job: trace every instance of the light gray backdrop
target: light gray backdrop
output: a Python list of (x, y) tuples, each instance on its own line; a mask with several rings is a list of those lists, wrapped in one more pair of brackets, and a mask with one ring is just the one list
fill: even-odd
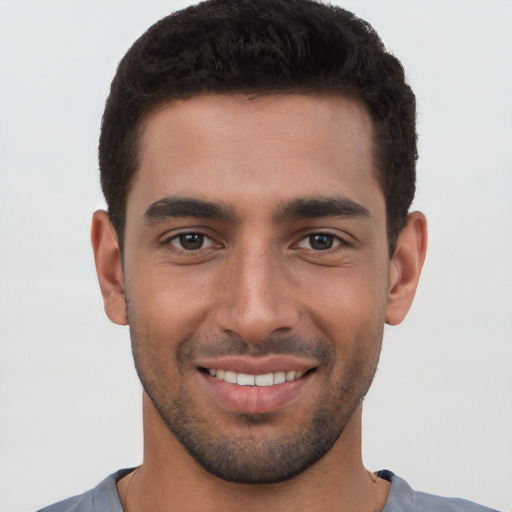
[[(92, 211), (103, 205), (97, 178), (96, 146), (102, 109), (117, 62), (136, 37), (155, 20), (190, 2), (183, 1), (143, 0), (0, 0), (0, 510), (25, 512), (90, 488), (112, 471), (141, 463), (141, 392), (131, 360), (127, 329), (111, 325), (104, 315), (89, 245), (89, 224)], [(413, 486), (434, 493), (461, 496), (505, 510), (512, 510), (510, 467), (512, 456), (512, 222), (511, 208), (512, 186), (512, 4), (511, 0), (347, 0), (340, 3), (374, 24), (391, 50), (401, 58), (418, 98), (420, 149), (418, 193), (415, 207), (424, 211), (430, 220), (430, 248), (421, 286), (408, 319), (399, 327), (387, 329), (380, 369), (365, 407), (364, 456), (369, 469), (389, 468), (408, 479)]]

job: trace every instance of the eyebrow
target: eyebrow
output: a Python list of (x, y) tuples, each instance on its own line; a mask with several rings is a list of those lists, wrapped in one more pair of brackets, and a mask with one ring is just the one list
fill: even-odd
[(360, 218), (366, 218), (370, 217), (370, 213), (368, 209), (348, 198), (347, 197), (322, 197), (300, 198), (281, 205), (273, 218), (277, 221), (285, 221), (293, 219), (308, 218), (317, 218), (333, 216), (337, 217)]
[[(187, 197), (165, 197), (154, 202), (145, 210), (143, 217), (145, 224), (150, 226), (171, 218), (182, 218), (189, 217), (230, 221), (235, 221), (235, 215), (232, 208), (222, 203)], [(366, 218), (371, 216), (368, 209), (348, 198), (342, 197), (308, 197), (296, 199), (280, 205), (273, 216), (275, 222), (285, 222), (293, 219), (330, 217)]]
[(200, 199), (183, 197), (166, 197), (153, 202), (145, 211), (143, 217), (146, 225), (152, 225), (170, 218), (180, 218), (189, 217), (230, 221), (234, 219), (234, 214), (232, 209), (224, 204)]

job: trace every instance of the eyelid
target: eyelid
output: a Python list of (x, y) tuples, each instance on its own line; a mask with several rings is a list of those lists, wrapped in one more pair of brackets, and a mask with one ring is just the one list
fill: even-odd
[[(197, 228), (191, 227), (189, 228), (178, 228), (164, 234), (159, 240), (159, 245), (165, 249), (184, 254), (194, 254), (200, 251), (211, 249), (216, 247), (221, 248), (222, 244), (216, 240), (216, 238), (209, 233), (209, 230), (201, 227)], [(188, 250), (172, 242), (178, 240), (182, 236), (191, 234), (201, 235), (207, 243), (200, 248), (195, 250)]]
[[(343, 237), (338, 233), (334, 233), (327, 229), (315, 229), (304, 234), (295, 245), (295, 247), (312, 251), (319, 254), (323, 253), (328, 254), (334, 251), (346, 248), (352, 247), (353, 244), (348, 240), (349, 236)], [(334, 239), (332, 247), (323, 250), (319, 249), (315, 249), (311, 247), (306, 247), (302, 244), (308, 244), (309, 238), (316, 235), (320, 235), (332, 237)]]
[[(167, 243), (171, 245), (177, 249), (184, 252), (191, 253), (197, 251), (211, 248), (215, 243), (212, 238), (207, 236), (202, 233), (192, 232), (187, 232), (185, 233), (180, 233), (168, 239)], [(199, 248), (194, 250), (192, 249), (187, 249), (183, 247), (178, 246), (178, 244), (181, 245), (180, 238), (186, 235), (199, 235), (203, 237), (203, 245)], [(176, 242), (176, 245), (173, 243)]]

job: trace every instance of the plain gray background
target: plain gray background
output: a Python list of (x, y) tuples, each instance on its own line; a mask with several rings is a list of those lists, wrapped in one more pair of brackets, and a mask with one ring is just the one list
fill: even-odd
[[(88, 489), (115, 470), (142, 462), (141, 391), (132, 365), (127, 329), (111, 325), (104, 315), (89, 243), (91, 211), (104, 205), (98, 185), (96, 151), (102, 109), (117, 62), (136, 37), (159, 18), (189, 3), (184, 1), (76, 0), (0, 0), (0, 510), (26, 512)], [(380, 367), (365, 407), (364, 456), (368, 469), (390, 468), (419, 489), (445, 495), (458, 495), (504, 510), (512, 510), (512, 493), (509, 474), (512, 455), (512, 220), (511, 209), (512, 185), (512, 2), (508, 0), (350, 0), (338, 2), (374, 24), (389, 48), (402, 60), (418, 100), (418, 128), (420, 143), (418, 194), (414, 207), (427, 213), (430, 227), (430, 246), (423, 277), (411, 314), (401, 326), (387, 329)]]

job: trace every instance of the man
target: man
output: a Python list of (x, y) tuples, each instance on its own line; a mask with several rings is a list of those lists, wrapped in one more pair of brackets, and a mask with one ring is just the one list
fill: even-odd
[(361, 404), (375, 374), (385, 324), (400, 324), (411, 306), (426, 252), (426, 219), (420, 212), (408, 213), (414, 195), (416, 150), (415, 102), (398, 60), (386, 52), (374, 30), (348, 12), (306, 0), (225, 0), (206, 2), (159, 21), (138, 40), (120, 63), (105, 110), (100, 141), (101, 180), (109, 211), (93, 214), (92, 237), (97, 271), (108, 317), (115, 323), (129, 325), (136, 368), (144, 389), (144, 461), (137, 469), (116, 472), (90, 492), (45, 509), (51, 511), (263, 510), (268, 509), (322, 511), (489, 510), (469, 502), (418, 493), (389, 471), (368, 472), (361, 459)]

